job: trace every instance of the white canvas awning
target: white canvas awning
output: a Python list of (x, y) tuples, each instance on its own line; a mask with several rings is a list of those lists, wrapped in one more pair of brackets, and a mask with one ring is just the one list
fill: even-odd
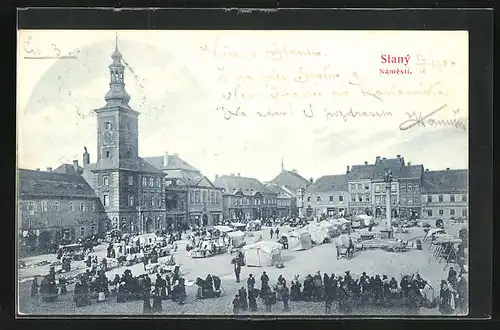
[(234, 231), (234, 229), (228, 226), (215, 226), (213, 227), (221, 232), (225, 232), (226, 233)]

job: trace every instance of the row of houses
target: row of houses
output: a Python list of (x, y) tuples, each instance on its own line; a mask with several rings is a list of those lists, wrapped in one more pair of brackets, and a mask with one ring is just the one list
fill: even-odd
[(218, 176), (213, 182), (175, 153), (143, 158), (139, 156), (138, 132), (139, 113), (129, 106), (130, 97), (125, 89), (122, 56), (116, 43), (109, 67), (110, 82), (108, 92), (104, 95), (105, 105), (95, 110), (97, 125), (96, 133), (97, 151), (95, 163), (85, 147), (82, 156), (82, 164), (77, 160), (46, 171), (18, 169), (18, 228), (23, 237), (31, 232), (46, 232), (71, 240), (114, 229), (130, 232), (150, 232), (180, 224), (213, 225), (225, 220), (261, 219), (301, 215), (336, 215), (350, 213), (372, 213), (378, 216), (385, 213), (385, 186), (383, 180), (384, 171), (389, 167), (395, 176), (391, 186), (391, 207), (397, 215), (413, 212), (427, 216), (467, 216), (467, 170), (424, 171), (422, 165), (412, 165), (399, 156), (395, 159), (377, 158), (374, 164), (355, 165), (344, 174), (323, 176), (317, 180), (306, 180), (294, 170), (285, 170), (282, 160), (280, 173), (271, 181), (263, 183), (256, 179), (235, 174)]
[[(407, 217), (413, 214), (422, 218), (468, 218), (468, 171), (463, 169), (450, 169), (431, 171), (422, 165), (414, 165), (409, 162), (405, 163), (403, 156), (398, 155), (390, 159), (377, 157), (373, 163), (365, 162), (361, 165), (348, 166), (345, 174), (324, 176), (318, 179), (312, 184), (304, 188), (298, 200), (301, 213), (306, 216), (316, 216), (323, 215), (332, 216), (350, 214), (366, 214), (378, 217), (386, 215), (387, 198), (390, 198), (392, 217)], [(384, 182), (384, 175), (389, 169), (392, 174), (392, 182)]]

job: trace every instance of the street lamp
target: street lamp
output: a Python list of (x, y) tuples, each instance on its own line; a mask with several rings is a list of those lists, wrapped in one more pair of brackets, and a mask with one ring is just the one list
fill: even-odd
[(391, 206), (391, 187), (393, 180), (393, 176), (392, 169), (386, 166), (385, 172), (384, 175), (384, 179), (386, 190), (386, 222), (387, 230), (389, 237), (390, 238), (392, 230), (392, 222), (391, 215), (392, 217)]

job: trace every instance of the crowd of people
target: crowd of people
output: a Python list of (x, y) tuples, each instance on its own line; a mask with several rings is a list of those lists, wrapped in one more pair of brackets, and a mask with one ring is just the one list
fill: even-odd
[[(347, 270), (343, 276), (324, 273), (308, 274), (302, 282), (297, 274), (288, 288), (286, 279), (280, 274), (275, 285), (271, 287), (269, 277), (264, 270), (260, 278), (261, 284), (260, 289), (256, 288), (256, 279), (251, 273), (247, 280), (247, 286), (239, 289), (232, 302), (232, 308), (234, 315), (248, 310), (257, 311), (257, 297), (260, 297), (265, 307), (265, 312), (271, 312), (271, 306), (281, 301), (283, 305), (283, 311), (290, 311), (289, 301), (324, 302), (325, 313), (329, 313), (334, 309), (342, 313), (348, 314), (366, 308), (401, 308), (411, 314), (417, 314), (420, 307), (431, 308), (439, 307), (439, 311), (443, 314), (452, 314), (456, 311), (460, 313), (467, 313), (467, 283), (462, 274), (458, 274), (451, 267), (447, 280), (442, 281), (438, 297), (434, 297), (434, 288), (418, 274), (402, 276), (399, 282), (393, 277), (377, 274), (370, 277), (365, 271), (358, 278), (354, 278)], [(426, 292), (426, 287), (432, 291)]]
[[(424, 289), (435, 289), (417, 273), (402, 276), (398, 279), (381, 274), (369, 275), (365, 272), (356, 277), (348, 271), (341, 275), (322, 273), (308, 274), (302, 280), (298, 274), (289, 283), (281, 274), (273, 286), (265, 270), (260, 277), (260, 286), (256, 286), (256, 279), (252, 273), (246, 280), (246, 285), (240, 287), (231, 302), (232, 312), (237, 314), (247, 311), (256, 312), (260, 301), (267, 313), (280, 301), (283, 305), (283, 311), (290, 311), (290, 302), (324, 302), (325, 314), (334, 310), (347, 314), (372, 308), (404, 308), (408, 313), (417, 314), (420, 307), (433, 308), (438, 307), (441, 314), (466, 313), (468, 287), (461, 266), (459, 274), (451, 266), (447, 279), (440, 283), (439, 294), (435, 290), (436, 298)], [(110, 281), (105, 274), (108, 269), (107, 259), (103, 257), (100, 263), (96, 256), (87, 255), (85, 263), (88, 268), (85, 273), (78, 276), (74, 289), (74, 301), (77, 307), (89, 305), (92, 301), (103, 302), (115, 297), (117, 303), (142, 300), (144, 313), (157, 313), (162, 311), (162, 300), (169, 299), (183, 305), (187, 297), (185, 281), (177, 265), (171, 273), (160, 270), (153, 279), (147, 273), (135, 277), (128, 268), (121, 276), (117, 275)], [(51, 267), (49, 274), (44, 276), (40, 284), (34, 279), (31, 288), (32, 297), (41, 295), (43, 301), (53, 301), (60, 294), (66, 294), (68, 281), (61, 275), (57, 282), (55, 268)], [(223, 292), (220, 277), (209, 274), (203, 279), (198, 277), (196, 281), (198, 288), (196, 296), (200, 299), (221, 297)], [(223, 237), (222, 233), (212, 228), (195, 228), (190, 237), (194, 246), (207, 237), (215, 238)], [(245, 265), (243, 253), (238, 252), (232, 262), (237, 283), (240, 283), (241, 267)], [(149, 262), (158, 262), (158, 251), (153, 247), (143, 259), (144, 271)], [(269, 229), (270, 238), (280, 239), (279, 227)], [(111, 242), (106, 253), (108, 258), (113, 258), (114, 249)], [(177, 233), (170, 233), (170, 237), (176, 238)]]

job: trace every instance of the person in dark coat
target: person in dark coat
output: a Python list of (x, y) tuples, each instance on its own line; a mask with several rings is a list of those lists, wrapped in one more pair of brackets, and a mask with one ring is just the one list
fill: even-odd
[(248, 291), (248, 298), (250, 311), (256, 311), (257, 309), (257, 294), (256, 289), (252, 289)]
[(149, 314), (152, 312), (152, 308), (150, 300), (150, 291), (146, 291), (145, 289), (143, 296), (143, 314)]
[(254, 279), (253, 274), (249, 274), (249, 276), (247, 280), (247, 288), (248, 292), (249, 292), (254, 289), (255, 283), (255, 277)]
[(157, 274), (156, 282), (155, 283), (155, 287), (159, 289), (160, 291), (160, 295), (161, 299), (166, 299), (167, 296), (166, 291), (166, 280), (162, 278), (160, 274)]
[(151, 278), (146, 274), (144, 277), (144, 281), (143, 286), (145, 291), (151, 292), (151, 288), (152, 284)]
[(279, 231), (280, 233), (279, 228), (276, 228), (275, 232), (277, 240), (278, 238), (279, 240)]
[(269, 288), (269, 278), (266, 272), (264, 271), (260, 279), (261, 279), (261, 291), (265, 291), (264, 290), (265, 287)]
[(241, 310), (245, 311), (248, 309), (247, 292), (244, 287), (241, 287), (238, 291), (239, 300), (240, 300), (239, 306)]
[(450, 267), (447, 280), (450, 285), (451, 285), (454, 289), (457, 281), (457, 272), (452, 268), (454, 267)]
[(439, 300), (439, 309), (440, 313), (445, 314), (452, 314), (453, 310), (451, 306), (451, 300), (453, 299), (451, 290), (450, 290), (446, 281), (442, 279), (441, 286)]
[(301, 300), (301, 286), (302, 286), (299, 280), (299, 275), (295, 275), (294, 279), (292, 281), (290, 293), (290, 300), (293, 301), (297, 301)]
[(154, 313), (158, 313), (162, 311), (162, 300), (161, 291), (159, 287), (155, 287), (153, 295), (153, 301), (152, 312)]
[(121, 303), (126, 302), (126, 298), (127, 294), (125, 284), (125, 282), (121, 282), (118, 284), (117, 291), (117, 303)]
[(32, 282), (31, 287), (31, 297), (34, 297), (38, 295), (39, 286), (37, 277), (35, 276)]
[(238, 295), (236, 294), (232, 302), (233, 312), (233, 314), (239, 314), (240, 308), (239, 303), (240, 305), (240, 299)]
[(281, 289), (281, 297), (283, 302), (284, 310), (285, 312), (289, 311), (289, 305), (290, 291), (285, 282), (284, 284), (283, 282), (283, 286)]
[(236, 283), (239, 283), (240, 281), (241, 266), (239, 262), (235, 262), (234, 265), (234, 270), (236, 281)]
[(67, 289), (66, 285), (67, 283), (66, 279), (62, 276), (59, 278), (60, 295), (61, 294), (65, 294), (67, 293)]
[(466, 314), (467, 312), (468, 296), (468, 285), (465, 279), (462, 275), (460, 275), (456, 284), (457, 298), (456, 308), (460, 311), (460, 314)]
[(146, 255), (144, 255), (143, 259), (143, 263), (144, 269), (146, 272), (146, 267), (148, 264), (148, 256)]
[(270, 230), (270, 237), (272, 240), (274, 232), (272, 228)]

